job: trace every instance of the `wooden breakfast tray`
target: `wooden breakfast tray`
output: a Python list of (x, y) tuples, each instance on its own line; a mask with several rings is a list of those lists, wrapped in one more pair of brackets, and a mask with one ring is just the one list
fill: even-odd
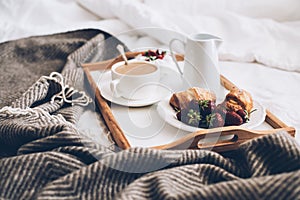
[[(282, 131), (287, 131), (293, 138), (295, 134), (295, 130), (293, 127), (289, 127), (275, 116), (270, 111), (266, 110), (266, 115), (265, 122), (273, 128), (266, 130), (252, 130), (236, 126), (232, 126), (217, 128), (205, 129), (188, 134), (170, 143), (157, 146), (153, 146), (150, 148), (161, 149), (208, 149), (219, 152), (237, 149), (240, 144), (257, 137)], [(115, 117), (108, 102), (101, 96), (101, 92), (99, 88), (92, 77), (91, 72), (110, 69), (113, 64), (122, 60), (121, 56), (120, 56), (113, 59), (105, 61), (93, 63), (88, 63), (82, 64), (85, 74), (91, 88), (94, 92), (96, 100), (96, 105), (99, 109), (104, 119), (114, 141), (120, 148), (125, 149), (130, 148), (131, 146), (123, 131)], [(210, 144), (208, 143), (202, 144), (198, 142), (209, 135), (214, 136), (222, 136), (233, 135), (232, 139), (218, 141)], [(221, 84), (228, 90), (236, 86), (222, 75), (221, 76)], [(130, 60), (142, 52), (127, 52), (126, 55)], [(179, 61), (184, 61), (184, 55), (176, 55), (176, 59)]]

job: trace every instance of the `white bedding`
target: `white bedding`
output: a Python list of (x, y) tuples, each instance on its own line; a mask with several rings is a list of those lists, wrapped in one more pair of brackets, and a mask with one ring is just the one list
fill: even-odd
[[(33, 0), (7, 0), (0, 2), (0, 42), (36, 35), (41, 35), (85, 28), (99, 28), (115, 35), (123, 41), (132, 49), (151, 47), (166, 47), (171, 37), (181, 37), (178, 33), (185, 35), (193, 33), (206, 32), (220, 36), (224, 41), (220, 49), (219, 56), (221, 60), (220, 67), (222, 73), (240, 87), (247, 90), (258, 100), (287, 124), (295, 127), (299, 133), (300, 127), (300, 105), (299, 101), (300, 95), (300, 15), (300, 0), (270, 0), (262, 1), (254, 0), (247, 3), (243, 0), (233, 0), (229, 1), (223, 0), (215, 0), (211, 1), (199, 0), (184, 1), (180, 0), (97, 0), (78, 0), (78, 2), (71, 0), (43, 0), (39, 1)], [(172, 34), (161, 34), (165, 30), (170, 29)]]

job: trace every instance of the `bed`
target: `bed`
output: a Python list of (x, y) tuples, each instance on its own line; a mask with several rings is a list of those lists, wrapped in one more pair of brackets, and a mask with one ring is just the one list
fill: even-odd
[[(59, 0), (45, 1), (23, 0), (9, 0), (0, 2), (0, 42), (2, 43), (28, 37), (46, 35), (90, 28), (103, 30), (113, 35), (121, 41), (132, 51), (148, 48), (160, 48), (167, 49), (169, 41), (174, 37), (202, 32), (217, 35), (223, 39), (223, 43), (219, 50), (220, 70), (223, 75), (240, 87), (250, 92), (256, 100), (262, 104), (289, 126), (293, 126), (296, 130), (296, 141), (300, 144), (300, 106), (299, 102), (300, 94), (300, 33), (300, 2), (296, 0), (280, 1), (258, 1), (244, 2), (236, 0), (231, 4), (224, 0), (204, 1), (197, 1), (169, 0), (160, 1), (156, 0), (101, 0), (97, 1), (89, 0)], [(79, 121), (79, 125), (83, 131), (88, 128), (96, 132), (102, 131), (95, 113), (85, 112)], [(90, 123), (88, 127), (83, 123), (88, 119)], [(103, 139), (102, 143), (107, 146), (107, 140)], [(178, 52), (183, 53), (179, 46)], [(130, 193), (130, 188), (125, 195)]]
[[(248, 90), (272, 112), (289, 125), (299, 129), (299, 114), (300, 106), (297, 100), (300, 95), (298, 88), (300, 83), (299, 36), (299, 14), (297, 10), (299, 3), (291, 0), (285, 4), (267, 2), (261, 5), (256, 2), (247, 4), (238, 2), (233, 6), (228, 4), (224, 1), (208, 3), (194, 1), (186, 5), (181, 1), (174, 3), (167, 1), (162, 2), (156, 1), (113, 1), (90, 1), (86, 0), (70, 1), (53, 1), (49, 2), (21, 1), (16, 5), (15, 0), (1, 2), (1, 27), (0, 42), (31, 36), (48, 34), (86, 28), (98, 28), (116, 36), (128, 46), (130, 50), (136, 50), (147, 47), (168, 48), (168, 42), (171, 36), (164, 36), (163, 30), (171, 30), (176, 33), (187, 34), (202, 32), (207, 32), (221, 37), (225, 41), (220, 50), (220, 69), (223, 74), (239, 86)], [(283, 12), (276, 12), (286, 5), (287, 9)], [(175, 10), (180, 10), (175, 14), (171, 14)], [(190, 21), (191, 16), (194, 22)]]

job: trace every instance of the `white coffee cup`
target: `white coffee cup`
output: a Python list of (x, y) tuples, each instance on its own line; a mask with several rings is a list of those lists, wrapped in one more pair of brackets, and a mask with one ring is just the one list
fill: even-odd
[(124, 61), (116, 63), (112, 66), (111, 71), (112, 80), (110, 84), (111, 90), (113, 92), (113, 96), (118, 98), (123, 97), (130, 100), (136, 100), (149, 99), (154, 97), (156, 93), (159, 84), (160, 76), (160, 71), (159, 67), (152, 63), (145, 61), (130, 60), (126, 66)]

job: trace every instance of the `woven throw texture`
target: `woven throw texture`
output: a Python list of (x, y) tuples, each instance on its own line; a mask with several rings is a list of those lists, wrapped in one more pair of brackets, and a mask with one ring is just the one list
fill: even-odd
[(87, 107), (56, 102), (51, 104), (51, 97), (61, 90), (58, 84), (45, 78), (53, 71), (61, 72), (66, 82), (79, 90), (85, 90), (83, 73), (79, 65), (102, 40), (99, 53), (102, 60), (116, 56), (115, 46), (120, 42), (116, 39), (107, 44), (102, 41), (110, 35), (97, 30), (81, 30), (73, 32), (39, 37), (34, 37), (0, 44), (0, 79), (1, 104), (0, 119), (0, 199), (51, 199), (55, 200), (64, 199), (231, 199), (300, 199), (300, 148), (296, 141), (286, 133), (282, 132), (258, 138), (244, 144), (236, 151), (221, 155), (215, 152), (200, 150), (162, 151), (143, 148), (133, 148), (121, 151), (113, 150), (97, 144), (90, 138), (79, 132), (76, 126), (79, 117)]

